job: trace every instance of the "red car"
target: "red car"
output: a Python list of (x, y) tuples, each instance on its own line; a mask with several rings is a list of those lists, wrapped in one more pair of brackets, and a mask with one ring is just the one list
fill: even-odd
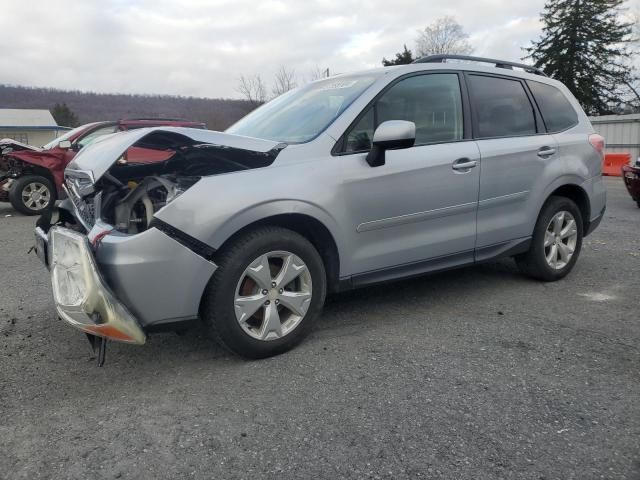
[(630, 194), (633, 200), (637, 203), (638, 207), (640, 207), (640, 159), (638, 159), (635, 166), (629, 165), (624, 165), (622, 168), (622, 173), (623, 177), (626, 187)]
[[(27, 215), (35, 215), (40, 214), (54, 204), (55, 200), (65, 195), (62, 188), (65, 167), (83, 147), (98, 137), (122, 131), (146, 127), (165, 126), (200, 128), (206, 128), (204, 123), (167, 119), (126, 119), (118, 121), (110, 121), (90, 123), (71, 130), (40, 148), (27, 145), (8, 139), (0, 140), (0, 201), (9, 201), (16, 210)], [(158, 158), (159, 153), (155, 151), (152, 159), (148, 158), (146, 149), (132, 147), (127, 152), (128, 159), (135, 161), (137, 157), (144, 156), (146, 161), (160, 161), (165, 158)]]

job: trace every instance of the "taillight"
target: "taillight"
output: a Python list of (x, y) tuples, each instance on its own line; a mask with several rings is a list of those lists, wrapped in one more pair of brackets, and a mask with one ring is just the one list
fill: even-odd
[(589, 137), (589, 142), (604, 160), (605, 150), (605, 138), (598, 134), (591, 134)]

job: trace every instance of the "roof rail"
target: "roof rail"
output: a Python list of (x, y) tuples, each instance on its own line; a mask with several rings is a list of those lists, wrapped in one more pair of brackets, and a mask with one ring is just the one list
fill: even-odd
[(441, 54), (437, 55), (432, 55), (420, 58), (414, 61), (413, 63), (445, 63), (448, 59), (494, 64), (495, 68), (500, 68), (513, 70), (513, 67), (521, 68), (526, 72), (543, 76), (547, 76), (542, 70), (536, 67), (529, 65), (495, 59), (463, 55), (447, 54)]
[(122, 121), (175, 121), (186, 121), (178, 118), (151, 117), (134, 117), (132, 118), (126, 117), (119, 120)]

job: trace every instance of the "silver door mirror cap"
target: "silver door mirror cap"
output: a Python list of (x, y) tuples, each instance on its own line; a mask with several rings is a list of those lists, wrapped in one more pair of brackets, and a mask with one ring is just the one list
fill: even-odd
[(414, 122), (399, 120), (390, 120), (384, 122), (378, 126), (374, 133), (373, 140), (373, 146), (366, 159), (369, 165), (373, 167), (381, 166), (385, 164), (385, 151), (389, 149), (399, 149), (410, 148), (415, 144), (416, 128)]
[(375, 131), (372, 144), (382, 146), (386, 148), (397, 148), (393, 144), (398, 143), (402, 144), (401, 148), (406, 148), (411, 147), (415, 143), (416, 131), (415, 123), (413, 122), (400, 120), (391, 120), (381, 123)]
[(58, 143), (58, 147), (61, 149), (70, 149), (72, 145), (71, 141), (67, 140), (63, 140)]

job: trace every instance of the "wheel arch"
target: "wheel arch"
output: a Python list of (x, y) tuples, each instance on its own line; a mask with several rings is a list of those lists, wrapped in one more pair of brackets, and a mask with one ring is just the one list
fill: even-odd
[(21, 176), (34, 175), (41, 176), (49, 180), (53, 186), (53, 192), (58, 199), (63, 191), (59, 185), (58, 179), (52, 170), (43, 165), (38, 164), (11, 154), (11, 158), (15, 161), (20, 163)]
[(543, 206), (547, 203), (552, 196), (559, 196), (568, 198), (575, 202), (579, 209), (582, 216), (583, 224), (583, 231), (585, 232), (589, 231), (588, 227), (591, 219), (591, 208), (589, 196), (585, 190), (577, 184), (567, 183), (556, 188), (548, 195), (543, 204)]
[(22, 172), (19, 178), (29, 176), (39, 176), (45, 178), (50, 181), (53, 187), (52, 194), (54, 194), (56, 199), (60, 197), (60, 190), (56, 184), (56, 180), (52, 174), (47, 168), (31, 164), (25, 163), (24, 162)]
[[(322, 259), (326, 270), (328, 291), (332, 292), (337, 290), (339, 281), (340, 265), (340, 255), (338, 245), (334, 236), (326, 225), (314, 216), (304, 213), (281, 213), (265, 217), (247, 224), (225, 239), (217, 250), (219, 252), (232, 243), (235, 239), (253, 229), (265, 226), (276, 226), (294, 231), (305, 238), (315, 247)], [(215, 264), (215, 253), (213, 260)]]

